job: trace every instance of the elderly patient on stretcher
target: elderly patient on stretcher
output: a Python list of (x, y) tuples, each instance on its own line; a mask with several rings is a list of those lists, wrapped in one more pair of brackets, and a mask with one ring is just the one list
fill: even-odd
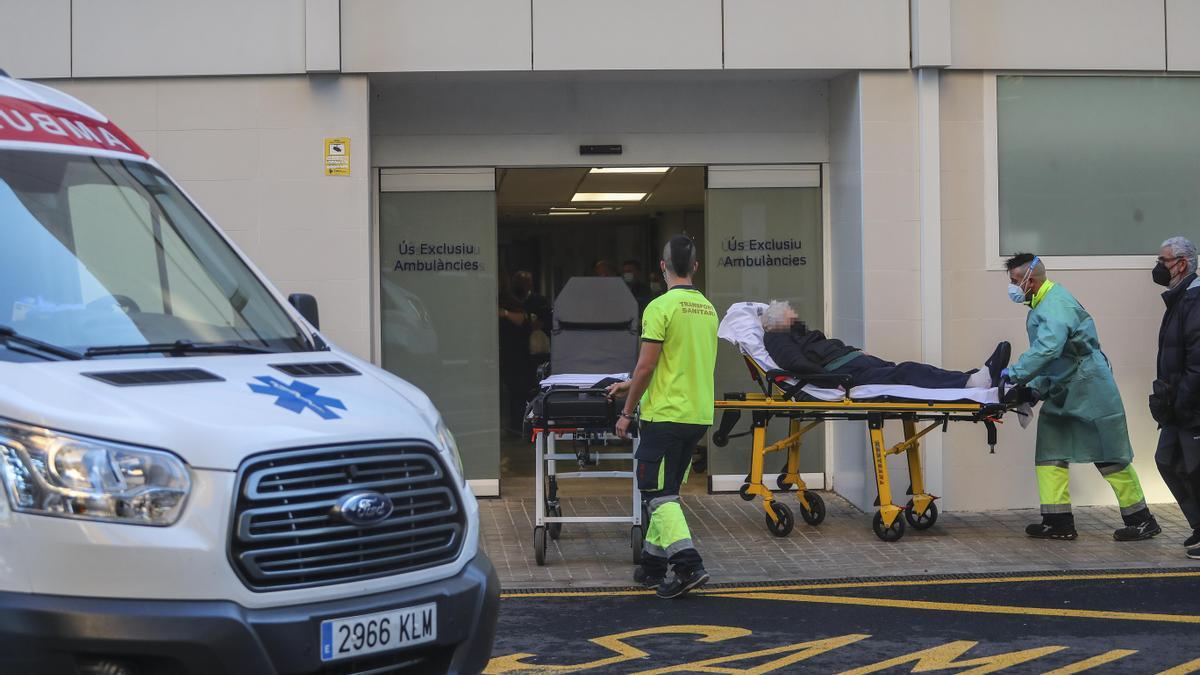
[(786, 301), (772, 301), (760, 317), (764, 330), (764, 344), (768, 353), (780, 368), (798, 375), (828, 374), (849, 376), (851, 386), (878, 384), (907, 385), (932, 389), (990, 388), (999, 386), (1001, 371), (1008, 366), (1011, 355), (1010, 343), (1001, 342), (982, 368), (964, 372), (942, 369), (928, 364), (912, 362), (894, 363), (864, 352), (837, 339), (827, 337), (821, 331), (809, 329)]

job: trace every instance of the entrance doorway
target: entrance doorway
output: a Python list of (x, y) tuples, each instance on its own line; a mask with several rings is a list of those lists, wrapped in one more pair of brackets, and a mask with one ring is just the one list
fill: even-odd
[[(640, 310), (666, 288), (658, 267), (662, 247), (671, 236), (686, 232), (703, 252), (705, 167), (646, 167), (624, 168), (565, 167), (526, 169), (502, 169), (497, 172), (497, 238), (500, 305), (517, 311), (501, 317), (499, 330), (501, 450), (500, 471), (505, 485), (533, 476), (534, 468), (529, 440), (520, 431), (525, 402), (537, 386), (537, 368), (549, 359), (552, 303), (569, 279), (581, 276), (608, 276), (623, 277)], [(693, 483), (702, 487), (707, 483), (700, 475)], [(696, 283), (703, 290), (703, 268)], [(520, 324), (521, 312), (528, 318)]]
[[(787, 299), (811, 327), (825, 327), (829, 314), (824, 249), (826, 221), (820, 168), (814, 165), (728, 165), (592, 169), (588, 167), (509, 169), (475, 168), (379, 169), (377, 351), (381, 364), (429, 397), (456, 438), (469, 483), (478, 496), (498, 496), (503, 475), (507, 490), (531, 495), (532, 451), (529, 439), (516, 432), (517, 416), (537, 383), (536, 368), (546, 342), (525, 334), (509, 332), (499, 319), (502, 302), (524, 312), (527, 290), (540, 296), (543, 315), (565, 283), (574, 276), (631, 273), (631, 292), (645, 304), (659, 291), (658, 262), (663, 244), (673, 235), (686, 232), (697, 242), (702, 261), (696, 283), (723, 316), (733, 302)], [(689, 489), (738, 490), (749, 462), (748, 438), (739, 438), (707, 457), (708, 481), (695, 473)], [(716, 393), (753, 388), (737, 350), (723, 343), (717, 348)], [(802, 454), (801, 472), (811, 487), (823, 487), (825, 460), (822, 439), (813, 437)], [(501, 363), (501, 328), (514, 353), (524, 351), (523, 357)], [(551, 323), (545, 319), (537, 329), (545, 331)]]

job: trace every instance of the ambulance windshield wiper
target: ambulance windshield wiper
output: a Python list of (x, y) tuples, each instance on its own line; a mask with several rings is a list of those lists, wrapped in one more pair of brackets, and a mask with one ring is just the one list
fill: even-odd
[(40, 352), (39, 356), (51, 355), (66, 360), (80, 360), (86, 357), (75, 351), (23, 335), (11, 327), (0, 325), (0, 342), (6, 346), (17, 345), (26, 348), (34, 349)]
[(82, 356), (86, 357), (161, 353), (173, 356), (183, 356), (191, 354), (257, 354), (276, 353), (272, 350), (236, 343), (206, 343), (196, 344), (186, 340), (178, 340), (171, 343), (154, 343), (135, 345), (102, 346), (88, 348)]

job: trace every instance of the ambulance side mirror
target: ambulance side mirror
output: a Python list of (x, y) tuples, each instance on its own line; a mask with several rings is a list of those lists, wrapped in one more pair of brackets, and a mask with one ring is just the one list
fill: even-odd
[(318, 302), (313, 295), (304, 293), (294, 293), (288, 296), (288, 301), (300, 314), (306, 320), (315, 328), (320, 329), (319, 318)]

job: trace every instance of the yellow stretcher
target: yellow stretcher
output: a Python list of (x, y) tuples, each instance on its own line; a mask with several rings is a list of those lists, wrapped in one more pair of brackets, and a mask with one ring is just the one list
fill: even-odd
[[(803, 385), (838, 386), (846, 393), (850, 390), (848, 377), (833, 375), (805, 376), (803, 380), (785, 371), (768, 371), (743, 351), (746, 363), (761, 393), (727, 393), (714, 406), (723, 413), (712, 442), (721, 448), (732, 438), (751, 434), (753, 442), (750, 472), (739, 493), (747, 501), (762, 497), (768, 530), (777, 537), (787, 536), (795, 526), (791, 509), (777, 501), (773, 492), (763, 482), (765, 456), (771, 453), (787, 451), (787, 465), (775, 482), (781, 491), (797, 486), (796, 494), (804, 521), (815, 527), (825, 519), (825, 507), (819, 495), (807, 489), (799, 473), (800, 446), (804, 435), (829, 420), (859, 420), (867, 422), (878, 494), (878, 508), (873, 518), (873, 530), (882, 541), (893, 542), (904, 536), (906, 523), (919, 531), (932, 527), (938, 518), (937, 497), (926, 492), (920, 452), (920, 439), (939, 428), (943, 430), (952, 422), (982, 423), (986, 427), (989, 445), (994, 453), (997, 421), (1023, 401), (1018, 390), (999, 397), (1002, 403), (980, 403), (972, 401), (945, 402), (885, 399), (851, 400), (848, 394), (838, 401), (817, 400), (803, 395)], [(911, 498), (905, 506), (895, 505), (887, 467), (888, 456), (905, 453), (911, 484)], [(780, 441), (767, 445), (766, 428), (773, 418), (788, 419), (788, 435)], [(901, 421), (905, 439), (889, 448), (884, 441), (884, 424), (888, 419)], [(732, 434), (743, 412), (751, 412), (752, 424), (748, 431)]]

